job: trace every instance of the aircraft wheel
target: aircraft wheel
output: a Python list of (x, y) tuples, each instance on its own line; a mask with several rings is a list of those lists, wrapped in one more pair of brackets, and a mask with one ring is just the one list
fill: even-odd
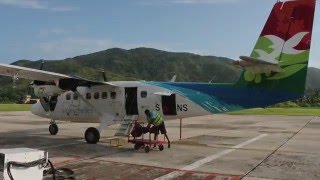
[(159, 145), (159, 150), (162, 151), (164, 150), (164, 146), (162, 145), (163, 144)]
[(50, 124), (49, 129), (50, 134), (52, 135), (56, 135), (58, 132), (58, 128), (57, 124)]
[(85, 133), (85, 139), (88, 144), (95, 144), (99, 142), (100, 137), (100, 133), (96, 128), (92, 127), (91, 127), (87, 129)]
[(145, 152), (145, 153), (149, 153), (150, 149), (150, 147), (149, 146), (145, 146), (145, 150), (144, 148)]
[(141, 144), (137, 144), (137, 142), (134, 146), (134, 150), (139, 150), (140, 149), (142, 145)]

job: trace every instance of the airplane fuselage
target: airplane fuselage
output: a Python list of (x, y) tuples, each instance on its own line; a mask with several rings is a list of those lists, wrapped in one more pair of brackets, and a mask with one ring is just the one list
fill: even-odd
[(69, 91), (65, 92), (58, 96), (56, 100), (52, 102), (48, 102), (49, 106), (49, 110), (45, 112), (45, 109), (40, 101), (32, 107), (32, 113), (39, 116), (52, 119), (59, 120), (77, 122), (100, 122), (100, 117), (107, 117), (109, 124), (114, 123), (123, 119), (125, 115), (139, 115), (139, 120), (144, 120), (145, 116), (144, 111), (147, 109), (155, 111), (164, 116), (165, 120), (172, 119), (190, 117), (210, 114), (210, 113), (197, 104), (180, 94), (161, 87), (157, 86), (141, 81), (134, 81), (132, 82), (111, 82), (117, 86), (113, 87), (103, 85), (90, 87), (78, 87), (77, 91), (78, 91), (81, 97), (76, 93)]
[[(126, 81), (122, 82), (111, 82), (114, 86), (99, 85), (90, 87), (82, 86), (78, 87), (76, 92), (68, 91), (62, 93), (46, 102), (40, 101), (32, 107), (32, 112), (39, 116), (56, 120), (60, 120), (78, 122), (101, 122), (102, 120), (108, 120), (108, 125), (115, 123), (121, 120), (127, 115), (139, 115), (139, 120), (144, 120), (145, 116), (144, 111), (147, 109), (159, 112), (166, 120), (172, 119), (192, 117), (204, 115), (221, 113), (255, 107), (263, 107), (280, 102), (301, 97), (302, 94), (288, 93), (283, 93), (280, 91), (273, 91), (261, 89), (249, 88), (244, 88), (235, 84), (219, 84), (197, 83), (152, 82), (138, 81)], [(45, 88), (51, 88), (51, 86), (42, 86), (34, 89), (42, 92), (51, 91)], [(39, 94), (39, 92), (34, 93)]]

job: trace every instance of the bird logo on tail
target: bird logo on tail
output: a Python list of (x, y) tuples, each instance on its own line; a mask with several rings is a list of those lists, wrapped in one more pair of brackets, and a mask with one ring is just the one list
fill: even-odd
[(273, 44), (267, 48), (273, 49), (272, 53), (268, 53), (264, 50), (260, 49), (255, 49), (254, 51), (258, 54), (257, 58), (273, 64), (278, 64), (281, 53), (284, 53), (290, 55), (294, 55), (303, 53), (306, 50), (296, 50), (295, 48), (302, 40), (308, 33), (309, 32), (300, 32), (295, 35), (288, 40), (286, 41), (274, 35), (266, 35), (262, 37), (269, 39), (272, 43)]

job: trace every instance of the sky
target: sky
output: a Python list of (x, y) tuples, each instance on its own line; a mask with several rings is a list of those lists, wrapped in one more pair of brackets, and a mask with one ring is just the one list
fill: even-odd
[[(204, 55), (210, 55), (226, 57), (236, 59), (241, 55), (250, 55), (253, 48), (268, 17), (272, 7), (276, 0), (96, 0), (92, 1), (84, 0), (0, 0), (0, 63), (10, 63), (22, 59), (37, 60), (41, 59), (52, 60), (62, 59), (95, 52), (115, 47), (127, 49), (142, 47), (147, 47), (176, 52), (189, 52)], [(320, 68), (320, 30), (319, 13), (317, 13), (315, 19), (313, 39), (309, 66)]]

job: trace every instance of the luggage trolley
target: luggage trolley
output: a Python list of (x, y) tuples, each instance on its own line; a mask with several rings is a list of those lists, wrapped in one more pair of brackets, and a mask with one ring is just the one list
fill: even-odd
[[(154, 148), (154, 146), (158, 146), (159, 150), (162, 151), (164, 150), (164, 146), (162, 146), (168, 142), (165, 141), (165, 137), (163, 137), (163, 141), (156, 140), (152, 140), (151, 135), (152, 133), (149, 132), (149, 129), (147, 133), (142, 132), (137, 135), (132, 132), (137, 132), (136, 130), (139, 128), (143, 129), (144, 128), (144, 122), (139, 121), (135, 120), (136, 121), (132, 121), (131, 124), (133, 128), (128, 137), (128, 143), (130, 143), (134, 144), (134, 148), (135, 150), (144, 149), (145, 153), (149, 153), (150, 150)], [(145, 138), (145, 134), (148, 134), (148, 138)], [(159, 134), (158, 137), (159, 139)]]

